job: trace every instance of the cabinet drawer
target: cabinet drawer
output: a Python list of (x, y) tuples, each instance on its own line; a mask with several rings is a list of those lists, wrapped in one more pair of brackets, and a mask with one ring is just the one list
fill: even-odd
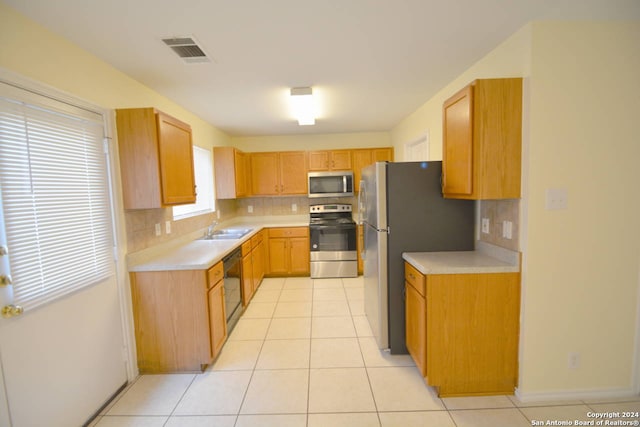
[(212, 287), (219, 281), (223, 278), (223, 262), (219, 262), (216, 264), (208, 270), (207, 274), (208, 280), (208, 288)]
[(251, 239), (249, 239), (242, 244), (241, 249), (242, 255), (243, 257), (247, 255), (251, 252), (252, 248), (252, 243)]
[(405, 262), (405, 280), (421, 294), (419, 295), (426, 296), (425, 289), (426, 277), (420, 272), (410, 264)]
[(307, 237), (309, 232), (308, 231), (308, 227), (291, 227), (287, 228), (273, 228), (269, 229), (269, 238), (296, 237)]
[(263, 238), (262, 233), (260, 232), (256, 234), (250, 239), (251, 247), (252, 249), (256, 247), (262, 242)]

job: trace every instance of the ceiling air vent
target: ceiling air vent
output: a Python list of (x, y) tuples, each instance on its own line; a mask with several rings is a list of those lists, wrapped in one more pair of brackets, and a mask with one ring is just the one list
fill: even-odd
[(190, 37), (177, 37), (173, 38), (166, 38), (161, 40), (168, 46), (184, 61), (188, 63), (193, 63), (210, 62), (210, 59), (206, 55), (202, 48), (198, 45), (194, 39)]

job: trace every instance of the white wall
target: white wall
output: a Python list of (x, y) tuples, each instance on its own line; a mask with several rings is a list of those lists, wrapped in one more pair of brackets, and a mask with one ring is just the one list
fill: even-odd
[(464, 73), (454, 79), (417, 110), (402, 121), (391, 130), (391, 137), (395, 152), (395, 160), (404, 160), (404, 145), (418, 139), (426, 133), (429, 133), (429, 160), (442, 160), (442, 106), (444, 101), (460, 89), (475, 79), (480, 78), (511, 77), (528, 77), (530, 72), (530, 43), (531, 31), (530, 26), (525, 26)]
[[(528, 158), (528, 206), (526, 210), (525, 269), (525, 305), (522, 335), (522, 374), (520, 388), (524, 394), (563, 392), (622, 392), (632, 390), (640, 261), (640, 183), (638, 121), (640, 114), (640, 22), (630, 23), (537, 23), (533, 24), (530, 120), (531, 128)], [(545, 210), (545, 191), (548, 187), (568, 189), (568, 209), (560, 211)], [(581, 367), (568, 370), (568, 355), (571, 351), (581, 353)]]
[(66, 92), (107, 109), (145, 107), (155, 107), (191, 125), (195, 144), (205, 147), (229, 144), (229, 136), (180, 106), (143, 85), (73, 44), (26, 18), (0, 2), (0, 38), (2, 45), (0, 52), (0, 66), (22, 75)]

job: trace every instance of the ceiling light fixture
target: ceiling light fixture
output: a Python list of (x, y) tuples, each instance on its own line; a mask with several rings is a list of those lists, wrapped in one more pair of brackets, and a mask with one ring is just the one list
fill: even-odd
[(315, 108), (312, 91), (312, 87), (299, 87), (297, 88), (292, 88), (290, 93), (293, 111), (294, 115), (297, 119), (300, 126), (307, 125), (315, 125)]

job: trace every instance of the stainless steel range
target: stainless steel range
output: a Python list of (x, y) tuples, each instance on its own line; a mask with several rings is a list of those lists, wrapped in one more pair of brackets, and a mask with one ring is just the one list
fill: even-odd
[(326, 278), (357, 277), (356, 224), (352, 217), (352, 206), (348, 204), (319, 204), (310, 206), (310, 272), (311, 278)]

